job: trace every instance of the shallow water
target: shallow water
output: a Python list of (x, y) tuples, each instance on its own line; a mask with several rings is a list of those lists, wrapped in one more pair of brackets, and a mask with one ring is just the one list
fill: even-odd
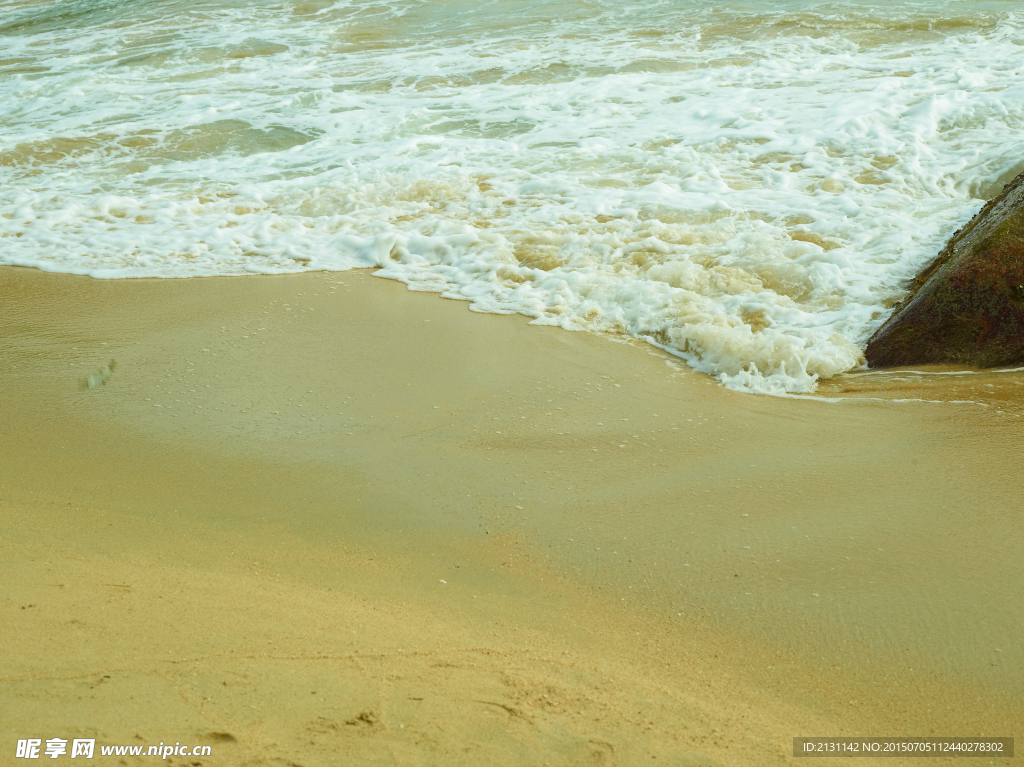
[(5, 106), (0, 139), (0, 262), (108, 278), (285, 272), (379, 266), (381, 275), (469, 301), (482, 312), (521, 312), (544, 324), (635, 335), (667, 349), (732, 387), (765, 392), (810, 392), (823, 380), (862, 366), (862, 345), (902, 294), (904, 284), (958, 228), (1024, 166), (1024, 16), (1013, 2), (865, 3), (736, 3), (712, 9), (694, 2), (201, 2), (68, 1), (8, 3), (0, 16), (0, 95)]

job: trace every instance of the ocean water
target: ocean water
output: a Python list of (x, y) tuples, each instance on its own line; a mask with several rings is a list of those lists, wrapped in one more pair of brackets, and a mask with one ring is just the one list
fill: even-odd
[(526, 314), (539, 323), (636, 336), (666, 349), (731, 387), (764, 393), (809, 392), (822, 380), (863, 365), (862, 345), (902, 296), (906, 282), (981, 205), (1024, 168), (1024, 5), (1019, 0), (903, 2), (753, 2), (712, 4), (690, 0), (402, 0), (396, 3), (355, 0), (9, 0), (0, 7), (0, 262), (105, 278), (205, 276), (371, 267), (414, 288), (469, 300), (477, 311)]

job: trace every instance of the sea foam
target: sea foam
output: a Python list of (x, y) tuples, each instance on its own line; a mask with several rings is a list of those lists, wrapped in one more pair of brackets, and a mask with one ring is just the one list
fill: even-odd
[(902, 295), (906, 282), (1024, 163), (1024, 17), (1007, 4), (747, 4), (732, 10), (685, 2), (366, 3), (342, 2), (143, 4), (69, 0), (9, 5), (0, 17), (0, 93), (5, 109), (0, 145), (0, 262), (106, 278), (200, 276), (379, 267), (377, 274), (472, 302), (474, 310), (526, 314), (538, 323), (642, 337), (737, 389), (770, 393), (813, 392), (817, 381), (863, 365), (862, 344)]

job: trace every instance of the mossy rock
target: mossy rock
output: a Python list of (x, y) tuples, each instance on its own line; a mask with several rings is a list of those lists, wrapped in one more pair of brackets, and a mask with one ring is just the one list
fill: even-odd
[(868, 342), (865, 354), (869, 367), (887, 367), (926, 363), (950, 363), (979, 368), (1024, 364), (1024, 174), (1021, 174), (981, 210), (967, 226), (955, 233), (935, 260), (915, 278), (908, 296)]

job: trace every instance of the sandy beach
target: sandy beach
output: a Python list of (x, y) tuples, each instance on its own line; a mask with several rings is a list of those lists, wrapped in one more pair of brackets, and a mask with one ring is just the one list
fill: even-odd
[[(98, 744), (211, 743), (210, 757), (169, 757), (168, 765), (695, 765), (841, 764), (841, 759), (793, 759), (794, 736), (1017, 736), (1024, 717), (1024, 576), (1020, 458), (1024, 374), (842, 376), (822, 386), (820, 399), (774, 398), (733, 392), (647, 345), (528, 324), (525, 317), (484, 314), (363, 271), (181, 280), (100, 280), (7, 267), (0, 270), (0, 579), (0, 723), (6, 765), (19, 738), (95, 738)], [(117, 365), (108, 383), (89, 390), (80, 383), (113, 359)], [(152, 757), (98, 758), (96, 763), (152, 764)]]

